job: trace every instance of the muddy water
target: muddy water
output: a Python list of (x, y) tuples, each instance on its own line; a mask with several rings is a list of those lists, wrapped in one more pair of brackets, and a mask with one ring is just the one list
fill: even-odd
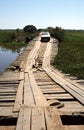
[(22, 52), (24, 48), (20, 48), (17, 50), (9, 49), (1, 47), (0, 48), (0, 74), (8, 67), (10, 63), (12, 63), (15, 59), (16, 61), (17, 56)]

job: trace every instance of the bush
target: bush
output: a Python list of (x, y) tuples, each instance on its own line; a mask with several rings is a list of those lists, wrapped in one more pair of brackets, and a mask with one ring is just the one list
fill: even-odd
[(0, 30), (0, 44), (3, 43), (16, 42), (21, 42), (25, 39), (24, 38), (22, 30), (17, 29), (15, 30)]
[(64, 30), (60, 27), (56, 27), (55, 30), (54, 28), (52, 32), (51, 30), (51, 36), (55, 38), (56, 40), (57, 38), (60, 43), (63, 41), (64, 37)]
[(14, 36), (12, 32), (9, 32), (3, 31), (1, 32), (0, 33), (0, 43), (4, 43), (11, 42), (14, 38)]

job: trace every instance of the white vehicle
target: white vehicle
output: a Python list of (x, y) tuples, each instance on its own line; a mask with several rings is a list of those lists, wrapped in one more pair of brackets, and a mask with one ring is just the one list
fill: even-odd
[(49, 42), (50, 40), (50, 36), (49, 32), (42, 32), (41, 35), (41, 42)]

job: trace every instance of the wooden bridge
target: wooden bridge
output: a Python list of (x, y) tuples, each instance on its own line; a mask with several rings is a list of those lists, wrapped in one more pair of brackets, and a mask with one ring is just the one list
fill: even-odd
[(30, 42), (22, 54), (20, 54), (18, 58), (10, 65), (2, 75), (0, 75), (0, 130), (84, 130), (84, 81), (82, 80), (77, 80), (77, 78), (73, 77), (71, 77), (62, 73), (55, 69), (52, 65), (54, 58), (56, 55), (58, 51), (58, 42), (54, 39), (51, 38), (50, 40), (51, 41), (46, 43), (40, 42), (40, 36)]

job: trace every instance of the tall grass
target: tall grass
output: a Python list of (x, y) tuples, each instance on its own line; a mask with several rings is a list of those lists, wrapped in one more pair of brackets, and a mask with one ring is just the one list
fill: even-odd
[(17, 42), (19, 41), (16, 41), (16, 39), (19, 35), (20, 37), (21, 31), (19, 34), (15, 32), (17, 31), (15, 30), (0, 30), (0, 47), (13, 50), (14, 51), (19, 50), (21, 48), (26, 46), (27, 44), (25, 42), (21, 41)]
[(12, 32), (8, 31), (4, 31), (6, 30), (2, 31), (4, 30), (0, 31), (0, 43), (6, 43), (11, 41), (12, 39), (11, 40), (12, 36)]
[(63, 43), (61, 43), (59, 48), (59, 52), (54, 61), (54, 65), (59, 69), (66, 73), (68, 73), (79, 78), (80, 79), (84, 79), (84, 31), (65, 31), (64, 39)]

